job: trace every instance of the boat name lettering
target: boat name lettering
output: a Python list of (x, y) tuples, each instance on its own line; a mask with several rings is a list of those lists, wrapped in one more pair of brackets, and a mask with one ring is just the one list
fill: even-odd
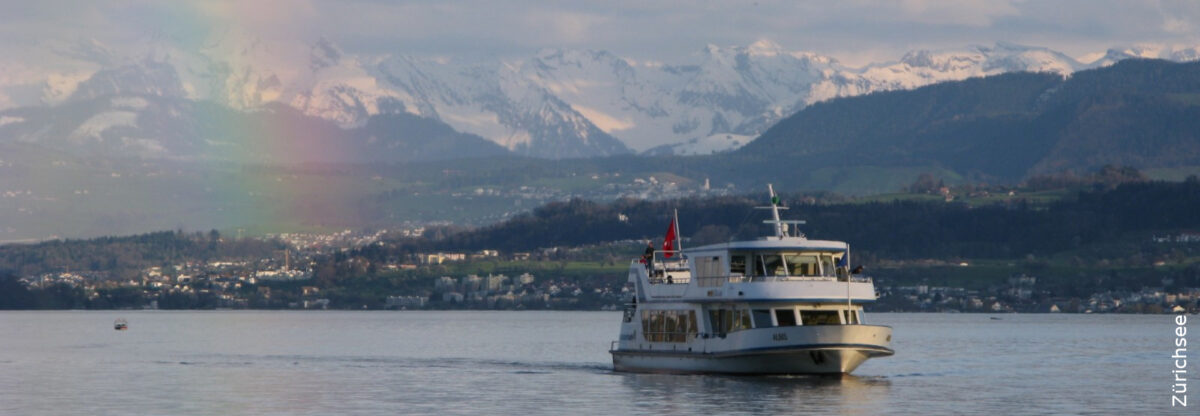
[(776, 341), (784, 341), (788, 340), (787, 334), (785, 333), (777, 333), (773, 334), (773, 340)]

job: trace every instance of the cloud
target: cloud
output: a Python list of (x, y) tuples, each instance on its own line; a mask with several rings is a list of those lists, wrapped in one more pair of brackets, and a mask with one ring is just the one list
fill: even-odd
[(1161, 28), (1168, 33), (1189, 37), (1195, 39), (1200, 38), (1200, 27), (1197, 27), (1195, 23), (1200, 16), (1200, 3), (1193, 1), (1164, 1), (1159, 4), (1160, 12), (1163, 20)]
[(853, 60), (896, 59), (908, 49), (949, 47), (1004, 41), (1045, 46), (1079, 55), (1117, 44), (1146, 43), (1195, 43), (1199, 41), (1200, 2), (1185, 0), (1065, 0), (1050, 2), (1014, 0), (902, 0), (894, 2), (762, 0), (743, 2), (688, 0), (669, 2), (568, 0), (559, 2), (464, 0), (451, 2), (420, 0), (383, 1), (371, 0), (322, 1), (300, 0), (226, 1), (177, 1), (127, 0), (83, 2), (53, 0), (45, 2), (16, 2), (0, 5), (0, 48), (52, 38), (66, 39), (93, 38), (117, 47), (139, 40), (165, 38), (186, 46), (232, 31), (269, 40), (295, 40), (308, 43), (325, 36), (352, 53), (396, 53), (434, 56), (527, 55), (540, 48), (555, 47), (606, 50), (638, 60), (680, 61), (707, 45), (745, 45), (766, 38), (792, 50), (807, 50)]
[(956, 25), (978, 27), (985, 27), (990, 26), (999, 18), (1020, 15), (1020, 10), (1010, 1), (988, 0), (960, 0), (956, 1), (934, 0), (905, 0), (894, 3), (880, 2), (856, 2), (864, 9), (873, 8), (878, 16), (906, 22), (933, 25)]

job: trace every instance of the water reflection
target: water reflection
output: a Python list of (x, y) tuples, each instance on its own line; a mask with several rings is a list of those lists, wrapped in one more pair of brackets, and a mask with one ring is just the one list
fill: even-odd
[(860, 414), (874, 414), (882, 411), (891, 386), (891, 381), (883, 377), (863, 377), (851, 375), (813, 376), (730, 376), (615, 373), (620, 375), (631, 399), (641, 401), (638, 406), (658, 413), (679, 414), (705, 410), (712, 411), (759, 414), (783, 412), (810, 412), (829, 413), (830, 409), (839, 409), (841, 413)]

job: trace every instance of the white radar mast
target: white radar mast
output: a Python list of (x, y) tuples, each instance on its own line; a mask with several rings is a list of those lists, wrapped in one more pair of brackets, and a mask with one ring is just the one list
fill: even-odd
[[(773, 189), (773, 184), (768, 184), (768, 187), (771, 203), (770, 207), (755, 207), (761, 209), (770, 209), (772, 213), (772, 220), (764, 220), (764, 223), (773, 225), (775, 229), (775, 238), (782, 239), (786, 237), (794, 237), (789, 234), (789, 224), (796, 225), (805, 224), (806, 222), (802, 220), (782, 220), (779, 211), (789, 209), (787, 206), (781, 206), (781, 201)], [(798, 233), (794, 236), (803, 238), (803, 235)]]

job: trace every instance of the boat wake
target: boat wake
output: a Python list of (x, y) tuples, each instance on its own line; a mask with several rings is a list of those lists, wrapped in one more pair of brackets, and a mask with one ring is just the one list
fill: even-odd
[(612, 373), (611, 365), (605, 362), (582, 363), (522, 361), (470, 358), (454, 357), (448, 358), (398, 357), (328, 356), (300, 355), (259, 355), (237, 354), (230, 355), (206, 354), (195, 359), (174, 361), (162, 360), (152, 361), (153, 364), (225, 367), (234, 366), (238, 367), (257, 366), (263, 367), (296, 366), (338, 366), (350, 368), (378, 368), (383, 367), (406, 368), (459, 368), (482, 369), (491, 368), (518, 374), (547, 374), (559, 372), (571, 372)]

